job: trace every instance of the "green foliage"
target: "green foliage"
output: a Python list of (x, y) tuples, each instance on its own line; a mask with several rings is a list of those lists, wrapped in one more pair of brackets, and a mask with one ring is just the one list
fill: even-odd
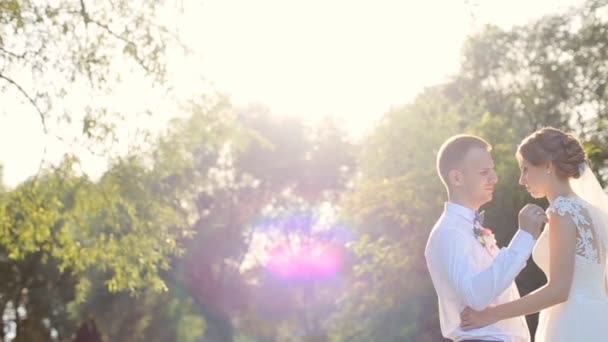
[[(89, 0), (48, 2), (24, 0), (1, 0), (0, 5), (0, 59), (2, 63), (0, 74), (0, 86), (5, 96), (12, 96), (21, 100), (25, 105), (25, 115), (33, 115), (38, 117), (45, 133), (51, 133), (65, 140), (75, 139), (91, 148), (99, 148), (99, 143), (112, 140), (117, 125), (127, 113), (118, 113), (114, 102), (100, 100), (114, 91), (121, 83), (134, 78), (144, 79), (158, 87), (166, 86), (167, 79), (167, 51), (175, 52), (189, 50), (178, 41), (178, 37), (161, 19), (168, 9), (164, 0), (94, 2)], [(81, 131), (81, 135), (73, 136), (70, 132)]]
[[(438, 147), (449, 136), (459, 133), (469, 133), (481, 136), (491, 142), (499, 176), (494, 200), (485, 207), (487, 225), (496, 232), (499, 244), (507, 244), (517, 227), (517, 213), (524, 204), (533, 200), (518, 185), (519, 170), (514, 155), (518, 144), (525, 135), (546, 124), (573, 131), (583, 137), (586, 148), (597, 170), (601, 170), (606, 159), (604, 139), (605, 131), (605, 56), (606, 32), (605, 2), (591, 0), (584, 7), (560, 16), (545, 17), (534, 23), (507, 31), (491, 26), (468, 41), (464, 48), (462, 69), (450, 82), (427, 90), (408, 106), (389, 112), (364, 145), (358, 167), (362, 174), (344, 204), (350, 216), (355, 219), (360, 238), (350, 246), (355, 255), (347, 289), (332, 330), (332, 340), (401, 340), (439, 341), (436, 303), (423, 258), (423, 250), (429, 231), (442, 210), (445, 193), (437, 177), (434, 164)], [(532, 263), (517, 279), (523, 295), (540, 286), (546, 279)]]
[[(14, 325), (19, 341), (70, 340), (80, 323), (94, 318), (107, 341), (407, 341), (441, 341), (436, 301), (422, 253), (429, 232), (443, 208), (446, 193), (435, 172), (436, 151), (445, 139), (457, 133), (473, 133), (490, 141), (499, 176), (494, 200), (486, 206), (487, 225), (495, 231), (500, 245), (507, 244), (517, 227), (517, 211), (532, 199), (517, 185), (519, 172), (514, 153), (521, 139), (535, 129), (549, 124), (579, 133), (596, 171), (603, 175), (608, 154), (606, 122), (606, 2), (597, 0), (563, 15), (551, 16), (508, 31), (489, 26), (465, 43), (461, 70), (447, 83), (427, 88), (410, 104), (388, 111), (371, 135), (354, 145), (336, 122), (328, 121), (312, 128), (293, 118), (277, 117), (261, 106), (234, 109), (225, 98), (213, 103), (197, 98), (187, 105), (190, 117), (173, 120), (162, 136), (147, 149), (114, 160), (101, 179), (93, 181), (78, 171), (79, 161), (72, 156), (12, 189), (0, 188), (0, 309), (5, 317), (0, 323), (0, 340)], [(0, 56), (9, 64), (0, 74), (10, 86), (10, 73), (19, 68), (52, 75), (60, 86), (31, 98), (44, 118), (50, 117), (55, 99), (64, 95), (69, 83), (88, 81), (91, 90), (103, 92), (121, 79), (111, 56), (122, 53), (158, 82), (165, 80), (164, 55), (169, 33), (153, 21), (162, 2), (98, 4), (77, 2), (49, 4), (10, 0), (0, 2)], [(295, 247), (302, 242), (323, 242), (344, 251), (342, 270), (332, 278), (295, 282), (278, 277), (263, 266), (261, 241)], [(92, 106), (84, 109), (82, 135), (93, 140), (111, 137), (116, 126), (111, 109)], [(352, 240), (337, 238), (332, 230), (314, 230), (326, 220), (321, 213), (329, 208), (338, 214), (333, 223), (351, 228)], [(546, 281), (532, 263), (517, 280), (523, 294)], [(276, 223), (283, 217), (305, 218), (299, 222)], [(24, 35), (33, 38), (18, 45)]]
[[(436, 317), (428, 314), (433, 310), (412, 310), (412, 301), (419, 296), (427, 297), (430, 286), (426, 272), (422, 254), (427, 235), (441, 209), (444, 195), (443, 187), (437, 178), (435, 168), (435, 154), (440, 145), (447, 137), (460, 132), (462, 124), (458, 114), (459, 107), (446, 100), (441, 87), (429, 88), (411, 104), (388, 113), (363, 147), (359, 167), (362, 174), (356, 186), (344, 204), (348, 214), (355, 219), (359, 239), (350, 246), (356, 256), (346, 291), (341, 299), (341, 309), (336, 316), (331, 338), (336, 341), (348, 340), (359, 341), (386, 339), (390, 341), (407, 340), (425, 333), (422, 329), (430, 325), (429, 320), (436, 324)], [(406, 326), (403, 315), (407, 314), (417, 324)], [(423, 308), (432, 305), (432, 301), (416, 304)], [(438, 334), (430, 334), (427, 340), (436, 340)]]

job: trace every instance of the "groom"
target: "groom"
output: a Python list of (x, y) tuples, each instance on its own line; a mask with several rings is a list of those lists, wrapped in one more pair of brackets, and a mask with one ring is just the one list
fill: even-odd
[(493, 341), (526, 342), (531, 340), (524, 316), (506, 320), (474, 330), (464, 332), (460, 327), (460, 313), (467, 306), (477, 310), (515, 300), (520, 297), (514, 279), (525, 266), (537, 238), (546, 219), (543, 209), (530, 203), (519, 212), (519, 229), (508, 247), (500, 249), (496, 247), (494, 238), (490, 231), (482, 227), (483, 213), (478, 213), (479, 207), (491, 200), (497, 179), (494, 162), (490, 154), (491, 146), (481, 138), (468, 135), (458, 135), (447, 140), (440, 148), (437, 158), (437, 166), (439, 175), (447, 189), (448, 199), (443, 213), (431, 231), (425, 251), (425, 256), (435, 290), (438, 295), (440, 324), (443, 336), (454, 341)]

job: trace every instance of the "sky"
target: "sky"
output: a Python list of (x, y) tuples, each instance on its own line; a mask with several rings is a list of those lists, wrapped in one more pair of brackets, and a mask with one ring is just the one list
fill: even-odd
[(206, 74), (220, 89), (231, 94), (236, 103), (259, 102), (269, 105), (273, 112), (317, 119), (328, 114), (348, 122), (348, 129), (361, 132), (391, 107), (401, 105), (409, 101), (426, 86), (439, 83), (458, 70), (462, 45), (468, 35), (479, 30), (486, 22), (508, 28), (515, 24), (522, 24), (546, 14), (564, 10), (583, 1), (571, 0), (506, 1), (488, 0), (365, 1), (329, 1), (325, 0), (293, 1), (278, 0), (238, 1), (206, 1), (202, 14), (191, 10), (188, 21), (205, 47)]
[[(207, 92), (219, 92), (229, 95), (234, 105), (263, 104), (275, 114), (297, 116), (314, 123), (327, 116), (335, 117), (353, 135), (360, 136), (368, 132), (388, 109), (407, 103), (425, 87), (442, 82), (458, 71), (462, 44), (467, 37), (488, 23), (507, 28), (528, 22), (544, 15), (563, 11), (571, 6), (583, 4), (583, 0), (539, 0), (535, 1), (463, 0), (388, 1), (324, 0), (292, 1), (288, 0), (183, 0), (174, 2), (182, 13), (166, 19), (179, 30), (182, 40), (198, 52), (195, 58), (185, 61), (171, 57), (170, 78), (183, 98)], [(75, 151), (81, 156), (84, 171), (95, 177), (101, 174), (107, 165), (104, 157), (93, 156), (78, 146), (67, 146), (43, 135), (37, 114), (18, 97), (0, 95), (0, 162), (4, 167), (4, 182), (11, 187), (37, 172), (42, 156), (51, 161), (59, 160), (64, 151)], [(141, 85), (142, 79), (126, 81), (116, 98), (106, 99), (128, 114), (159, 95)], [(159, 109), (159, 114), (151, 118), (129, 117), (121, 134), (128, 135), (138, 127), (145, 126), (162, 131), (171, 115)]]

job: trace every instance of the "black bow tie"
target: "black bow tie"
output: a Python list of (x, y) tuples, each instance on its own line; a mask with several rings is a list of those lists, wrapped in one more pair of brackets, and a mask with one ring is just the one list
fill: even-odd
[(483, 224), (485, 216), (485, 211), (480, 211), (482, 212), (475, 212), (474, 224), (475, 226), (480, 225), (478, 226), (483, 226)]

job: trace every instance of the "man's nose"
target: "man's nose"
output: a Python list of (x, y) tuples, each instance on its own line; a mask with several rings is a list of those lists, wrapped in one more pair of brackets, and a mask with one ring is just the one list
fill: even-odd
[(498, 180), (498, 176), (496, 172), (492, 172), (491, 180), (490, 180), (492, 184), (496, 184)]

